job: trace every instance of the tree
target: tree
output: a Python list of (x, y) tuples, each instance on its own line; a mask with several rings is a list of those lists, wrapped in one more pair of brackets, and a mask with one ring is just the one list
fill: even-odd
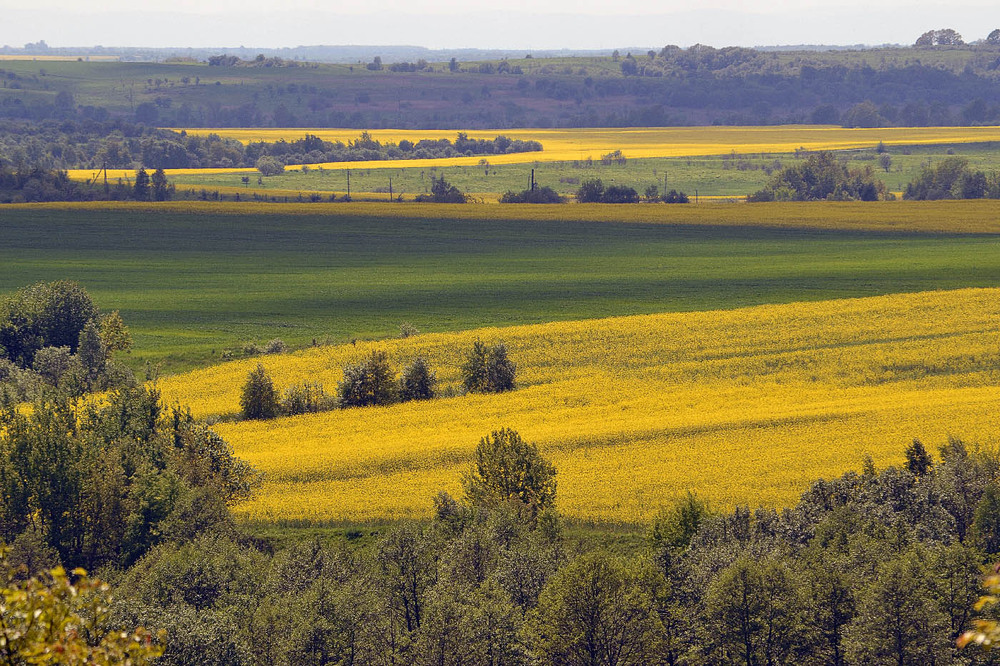
[(278, 396), (272, 381), (262, 364), (258, 364), (256, 368), (250, 372), (242, 390), (240, 404), (243, 416), (247, 419), (270, 419), (276, 417), (279, 413)]
[(342, 407), (357, 407), (387, 405), (395, 402), (398, 396), (398, 390), (395, 374), (389, 363), (387, 353), (374, 349), (367, 358), (355, 364), (345, 366), (343, 379), (338, 385), (338, 399)]
[(746, 558), (741, 558), (723, 570), (710, 584), (705, 600), (710, 640), (716, 641), (721, 663), (750, 665), (787, 663), (800, 637), (797, 630), (800, 622), (801, 604), (798, 588), (789, 571), (782, 563), (774, 561), (757, 562)]
[(462, 367), (463, 386), (467, 392), (503, 392), (515, 389), (516, 365), (509, 359), (506, 345), (501, 342), (491, 347), (487, 347), (481, 340), (476, 340), (472, 348), (467, 355)]
[(136, 173), (135, 182), (133, 188), (133, 194), (135, 199), (141, 201), (145, 201), (149, 199), (150, 193), (150, 179), (148, 174), (144, 168), (140, 167)]
[(1000, 29), (993, 29), (988, 35), (985, 40), (987, 44), (991, 45), (995, 45), (1000, 44)]
[(86, 373), (89, 386), (94, 385), (105, 371), (108, 359), (108, 349), (101, 337), (98, 326), (92, 320), (87, 322), (80, 333), (77, 350), (77, 356)]
[(262, 176), (273, 176), (278, 175), (284, 172), (285, 168), (284, 164), (273, 157), (267, 156), (262, 156), (255, 162), (255, 168), (260, 172)]
[(436, 376), (426, 359), (419, 357), (404, 369), (400, 382), (399, 396), (401, 401), (432, 399), (435, 395), (435, 389), (437, 382)]
[(995, 483), (989, 483), (985, 489), (975, 511), (972, 527), (976, 545), (984, 552), (991, 555), (1000, 554), (1000, 490)]
[(884, 666), (907, 664), (922, 666), (948, 662), (949, 642), (947, 632), (947, 620), (934, 601), (931, 572), (924, 553), (918, 549), (910, 549), (901, 555), (880, 565), (873, 581), (861, 591), (858, 601), (858, 612), (847, 633), (846, 642), (852, 662)]
[(581, 203), (592, 203), (601, 201), (604, 193), (604, 183), (599, 179), (590, 179), (582, 183), (576, 194), (577, 201)]
[(418, 201), (438, 203), (467, 203), (468, 197), (455, 186), (446, 181), (443, 174), (438, 179), (432, 178), (431, 195), (419, 195), (416, 199)]
[(925, 476), (931, 469), (933, 464), (929, 454), (919, 439), (914, 439), (910, 446), (905, 450), (906, 462), (906, 466), (908, 470), (917, 477)]
[(470, 504), (491, 507), (499, 506), (511, 500), (515, 500), (526, 506), (534, 516), (544, 510), (554, 507), (556, 491), (556, 471), (553, 465), (543, 458), (534, 444), (524, 441), (517, 432), (509, 428), (504, 428), (482, 438), (477, 446), (474, 465), (463, 477), (462, 481), (466, 497)]
[(460, 70), (460, 66), (455, 57), (452, 57), (448, 64), (449, 71), (454, 73)]
[(124, 323), (120, 315), (119, 311), (116, 310), (101, 318), (100, 325), (100, 336), (108, 352), (124, 351), (128, 352), (132, 345), (132, 337), (129, 329)]
[(656, 579), (655, 572), (624, 564), (604, 551), (596, 551), (579, 557), (557, 574), (543, 590), (531, 622), (531, 632), (535, 650), (542, 663), (587, 666), (638, 666), (657, 662), (657, 655), (663, 629), (655, 612), (651, 591)]
[(157, 168), (151, 176), (152, 193), (154, 201), (163, 201), (168, 199), (170, 195), (170, 191), (168, 187), (168, 181), (165, 173), (162, 168)]
[(887, 173), (889, 172), (892, 164), (892, 157), (888, 152), (884, 152), (879, 155), (879, 164), (882, 169)]
[(77, 282), (57, 281), (52, 283), (41, 282), (21, 289), (0, 303), (0, 353), (21, 367), (30, 367), (36, 350), (49, 346), (58, 347), (67, 346), (75, 353), (78, 346), (80, 333), (87, 322), (99, 317), (99, 310), (88, 293)]

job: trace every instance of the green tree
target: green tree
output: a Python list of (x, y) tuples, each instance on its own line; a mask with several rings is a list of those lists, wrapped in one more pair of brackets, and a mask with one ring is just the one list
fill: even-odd
[(264, 177), (279, 175), (285, 171), (285, 165), (273, 157), (267, 156), (262, 156), (255, 162), (255, 167)]
[(710, 585), (705, 600), (708, 623), (706, 640), (714, 644), (718, 663), (754, 666), (761, 664), (788, 664), (800, 638), (798, 631), (801, 622), (802, 602), (797, 583), (783, 563), (772, 560), (759, 562), (746, 558), (741, 558), (720, 572)]
[(635, 666), (656, 663), (661, 641), (662, 626), (655, 612), (651, 590), (657, 577), (656, 573), (635, 565), (627, 565), (603, 551), (596, 551), (578, 558), (557, 573), (542, 592), (536, 610), (532, 615), (530, 632), (535, 653), (542, 663), (584, 666)]
[(472, 348), (467, 355), (462, 367), (463, 386), (467, 392), (502, 392), (514, 389), (516, 380), (516, 365), (509, 358), (506, 345), (501, 342), (489, 347), (479, 340), (475, 340)]
[(399, 394), (400, 400), (404, 401), (429, 399), (434, 398), (437, 378), (426, 359), (419, 357), (404, 369), (400, 382)]
[(873, 581), (861, 590), (858, 601), (858, 613), (848, 629), (846, 640), (849, 656), (853, 662), (882, 666), (904, 664), (924, 666), (948, 662), (950, 655), (946, 617), (935, 602), (932, 586), (932, 576), (924, 552), (918, 549), (911, 549), (896, 557), (881, 564)]
[(88, 293), (78, 283), (67, 281), (41, 282), (21, 289), (0, 303), (0, 352), (21, 367), (31, 367), (36, 350), (46, 346), (57, 347), (67, 346), (75, 353), (79, 344), (80, 334), (87, 322), (96, 319), (100, 316), (99, 310)]
[(136, 173), (135, 181), (133, 187), (133, 196), (136, 200), (143, 201), (149, 200), (150, 195), (150, 177), (144, 168), (140, 167)]
[(577, 191), (576, 196), (577, 201), (581, 203), (595, 203), (601, 201), (605, 190), (603, 182), (599, 179), (594, 178), (583, 182)]
[(985, 488), (975, 511), (972, 528), (976, 545), (986, 553), (992, 555), (1000, 554), (1000, 489), (995, 482), (990, 482)]
[(109, 314), (102, 317), (100, 321), (100, 336), (108, 352), (111, 353), (118, 351), (123, 351), (127, 352), (131, 349), (132, 343), (132, 337), (129, 329), (124, 323), (120, 315), (119, 311), (115, 310)]
[(150, 179), (152, 190), (152, 196), (155, 201), (163, 201), (168, 199), (170, 195), (170, 191), (168, 187), (168, 181), (165, 172), (161, 167), (155, 170)]
[(345, 366), (343, 379), (338, 385), (338, 399), (342, 407), (359, 407), (391, 404), (398, 399), (398, 387), (394, 372), (390, 364), (386, 352), (373, 350), (367, 358), (357, 363)]
[(556, 471), (553, 465), (542, 457), (535, 444), (524, 441), (517, 432), (509, 428), (504, 428), (482, 438), (476, 449), (474, 466), (463, 476), (462, 483), (468, 502), (473, 505), (492, 507), (500, 506), (511, 500), (516, 500), (527, 507), (534, 517), (544, 510), (554, 508), (556, 492)]
[(925, 448), (919, 439), (914, 439), (910, 446), (909, 445), (905, 451), (907, 469), (915, 476), (922, 477), (928, 474), (933, 466), (933, 462)]
[(243, 416), (247, 419), (270, 419), (276, 417), (279, 413), (278, 396), (272, 381), (262, 364), (258, 364), (256, 368), (250, 372), (242, 389), (240, 404)]

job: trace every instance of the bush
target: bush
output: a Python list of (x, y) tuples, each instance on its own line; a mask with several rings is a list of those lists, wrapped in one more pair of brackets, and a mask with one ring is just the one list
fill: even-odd
[(281, 413), (288, 416), (325, 411), (329, 411), (337, 406), (336, 398), (326, 394), (322, 385), (318, 383), (303, 383), (286, 389), (280, 404)]
[(600, 179), (591, 179), (584, 182), (577, 191), (576, 196), (577, 201), (581, 203), (594, 203), (601, 202), (605, 189), (603, 183)]
[(287, 348), (284, 342), (280, 339), (276, 338), (267, 343), (263, 351), (266, 354), (277, 354), (284, 353)]
[(467, 392), (501, 392), (515, 389), (516, 366), (508, 357), (506, 346), (502, 342), (488, 348), (481, 340), (476, 340), (468, 354), (462, 368), (463, 386)]
[(278, 396), (272, 382), (262, 364), (258, 364), (255, 370), (251, 371), (243, 388), (240, 403), (243, 416), (247, 419), (271, 419), (279, 414)]
[(447, 182), (443, 175), (437, 179), (432, 178), (431, 194), (428, 195), (424, 194), (416, 196), (416, 201), (421, 202), (446, 203), (467, 203), (468, 197), (455, 186)]
[(386, 405), (396, 401), (397, 395), (397, 385), (394, 373), (389, 364), (387, 354), (381, 351), (372, 351), (369, 357), (356, 364), (344, 366), (344, 378), (338, 385), (338, 399), (341, 407), (359, 407), (375, 405)]
[(675, 190), (673, 189), (663, 195), (662, 200), (665, 203), (671, 204), (678, 203), (684, 204), (689, 203), (689, 198), (684, 192)]
[(499, 201), (501, 203), (520, 203), (543, 204), (552, 204), (563, 203), (563, 199), (555, 190), (547, 186), (535, 188), (534, 190), (527, 189), (517, 193), (512, 191), (508, 191), (502, 195)]
[(419, 330), (412, 324), (408, 322), (401, 322), (399, 329), (399, 338), (406, 338), (415, 336), (419, 334)]
[(639, 194), (633, 187), (614, 185), (606, 188), (601, 198), (601, 203), (618, 204), (639, 203)]
[(401, 401), (420, 400), (435, 398), (435, 389), (437, 381), (436, 375), (431, 369), (428, 362), (423, 358), (417, 358), (410, 365), (406, 367), (400, 380), (399, 396)]

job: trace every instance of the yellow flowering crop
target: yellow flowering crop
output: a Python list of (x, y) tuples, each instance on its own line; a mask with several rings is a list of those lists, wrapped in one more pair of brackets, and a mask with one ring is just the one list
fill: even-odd
[(460, 396), (384, 407), (352, 409), (259, 422), (218, 423), (216, 427), (238, 453), (267, 475), (260, 496), (237, 510), (257, 519), (370, 519), (425, 516), (438, 489), (454, 493), (480, 436), (506, 425), (538, 444), (558, 468), (558, 505), (564, 513), (578, 518), (636, 523), (648, 519), (659, 507), (691, 489), (720, 507), (745, 503), (790, 506), (811, 480), (859, 468), (865, 454), (881, 465), (899, 462), (908, 441), (917, 436), (933, 448), (951, 434), (987, 445), (996, 444), (1000, 414), (998, 406), (1000, 289), (964, 290), (758, 307), (727, 311), (662, 314), (482, 330), (323, 348), (224, 364), (160, 381), (165, 399), (190, 404), (197, 416), (236, 414), (241, 384), (259, 360), (280, 388), (303, 381), (320, 381), (332, 392), (346, 364), (378, 348), (400, 367), (419, 354), (428, 358), (445, 387), (458, 385), (461, 359), (474, 340), (505, 341), (518, 368), (519, 389), (508, 394)]
[[(596, 128), (475, 130), (467, 131), (470, 138), (491, 139), (501, 134), (513, 139), (536, 140), (543, 144), (543, 151), (486, 156), (490, 163), (495, 165), (599, 159), (607, 153), (620, 149), (627, 158), (682, 157), (762, 153), (789, 153), (801, 148), (809, 150), (843, 150), (875, 147), (880, 141), (888, 145), (925, 145), (1000, 141), (1000, 127), (845, 128), (830, 126), (793, 125), (788, 126), (734, 127)], [(359, 138), (361, 129), (265, 128), (208, 129), (186, 128), (187, 134), (204, 135), (214, 134), (244, 142), (301, 139), (308, 133), (325, 140), (345, 142)], [(345, 162), (309, 165), (314, 168), (359, 169), (388, 168), (420, 168), (477, 165), (484, 156), (450, 158)], [(457, 130), (370, 130), (371, 137), (382, 142), (417, 141), (424, 139), (455, 139)], [(168, 176), (213, 173), (256, 172), (251, 168), (229, 168), (225, 169), (168, 169)], [(95, 171), (91, 170), (70, 170), (70, 177), (79, 180), (93, 178)], [(108, 170), (109, 179), (132, 177), (135, 172), (127, 170)], [(289, 165), (290, 170), (302, 165)]]

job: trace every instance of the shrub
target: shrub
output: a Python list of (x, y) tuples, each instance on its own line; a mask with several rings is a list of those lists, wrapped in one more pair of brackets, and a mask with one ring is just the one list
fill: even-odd
[(401, 401), (432, 399), (435, 395), (435, 389), (437, 381), (436, 375), (431, 369), (428, 362), (423, 358), (417, 358), (410, 365), (406, 367), (400, 380), (399, 396)]
[(555, 190), (547, 186), (528, 189), (516, 193), (510, 190), (503, 194), (499, 200), (500, 203), (517, 203), (550, 204), (563, 203), (563, 199)]
[(613, 185), (606, 188), (600, 200), (603, 203), (617, 204), (634, 203), (639, 203), (639, 194), (634, 188), (622, 185)]
[(584, 182), (577, 191), (576, 196), (577, 201), (581, 203), (596, 203), (601, 201), (605, 190), (603, 183), (600, 179), (591, 179)]
[(481, 340), (476, 340), (468, 354), (462, 368), (463, 386), (467, 392), (500, 392), (513, 390), (515, 386), (516, 366), (508, 357), (506, 346), (502, 342), (488, 348)]
[(406, 338), (415, 336), (419, 334), (419, 330), (412, 324), (408, 322), (401, 322), (399, 329), (399, 338)]
[(335, 396), (326, 395), (322, 384), (307, 382), (287, 388), (281, 401), (280, 406), (281, 414), (289, 416), (308, 413), (315, 413), (323, 411), (328, 411), (335, 408), (337, 404)]
[(261, 363), (249, 374), (247, 380), (243, 387), (240, 404), (243, 416), (247, 419), (268, 419), (276, 417), (279, 412), (278, 397), (272, 381)]
[(662, 201), (669, 204), (680, 203), (684, 204), (689, 203), (689, 198), (684, 192), (675, 190), (673, 189), (663, 195)]
[(268, 342), (265, 346), (263, 352), (266, 354), (279, 354), (285, 352), (287, 348), (285, 344), (281, 339), (275, 338)]
[(344, 366), (344, 378), (338, 385), (338, 399), (341, 407), (356, 407), (391, 404), (397, 397), (397, 383), (386, 353), (381, 351), (372, 351), (369, 357), (356, 364)]

